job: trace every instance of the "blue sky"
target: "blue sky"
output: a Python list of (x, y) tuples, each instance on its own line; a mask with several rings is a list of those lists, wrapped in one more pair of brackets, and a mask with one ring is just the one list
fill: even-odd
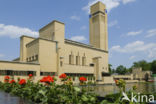
[(65, 35), (66, 38), (79, 41), (88, 44), (89, 42), (89, 6), (98, 1), (101, 1), (106, 4), (108, 11), (108, 24), (109, 46), (109, 63), (113, 65), (114, 68), (121, 64), (127, 67), (130, 67), (134, 61), (143, 60), (151, 61), (156, 59), (156, 14), (155, 12), (156, 8), (155, 3), (156, 5), (156, 0), (67, 0), (23, 0), (0, 0), (0, 60), (11, 60), (15, 58), (19, 57), (19, 50), (20, 44), (19, 38), (21, 35), (38, 36), (38, 31), (39, 29), (53, 20), (58, 20), (65, 23), (66, 29)]

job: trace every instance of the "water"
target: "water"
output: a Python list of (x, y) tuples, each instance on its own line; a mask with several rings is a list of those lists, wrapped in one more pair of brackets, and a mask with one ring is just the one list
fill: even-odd
[[(15, 96), (13, 96), (9, 94), (2, 91), (0, 91), (0, 104), (35, 104), (28, 101)], [(133, 85), (137, 86), (137, 90), (135, 91), (142, 93), (148, 93), (146, 92), (151, 93), (156, 92), (156, 85), (153, 84), (155, 83), (130, 83), (126, 85), (126, 90), (128, 90), (132, 88), (132, 86), (135, 86)], [(96, 86), (92, 86), (90, 87), (96, 91), (94, 92), (101, 96), (105, 96), (107, 94), (117, 93), (119, 90), (115, 85), (98, 85)]]
[(0, 91), (0, 104), (33, 104), (35, 103), (31, 103), (31, 102), (20, 98), (15, 96), (13, 96), (9, 94), (2, 91)]
[[(152, 93), (156, 92), (156, 85), (153, 83), (130, 83), (126, 84), (126, 91), (128, 91), (135, 85), (137, 88), (136, 92), (139, 93)], [(108, 94), (118, 93), (119, 91), (118, 87), (114, 84), (115, 85), (101, 85), (93, 86), (90, 88), (96, 90), (94, 92), (101, 96), (104, 96)]]

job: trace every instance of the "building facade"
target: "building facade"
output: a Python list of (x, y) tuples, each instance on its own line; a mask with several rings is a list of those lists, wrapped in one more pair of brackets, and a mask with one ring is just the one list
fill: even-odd
[(30, 73), (34, 75), (36, 80), (38, 80), (41, 76), (52, 75), (58, 76), (63, 73), (65, 73), (70, 76), (75, 80), (75, 77), (84, 76), (85, 76), (90, 80), (94, 79), (98, 82), (104, 82), (104, 78), (108, 73), (109, 72), (108, 67), (108, 44), (107, 21), (107, 15), (106, 8), (104, 4), (100, 2), (97, 2), (97, 3), (91, 6), (90, 21), (89, 19), (90, 25), (90, 44), (85, 44), (78, 42), (66, 39), (65, 38), (65, 24), (61, 22), (55, 20), (50, 23), (39, 30), (39, 37), (37, 38), (26, 36), (21, 36), (20, 39), (20, 57), (12, 61), (0, 61), (0, 77), (4, 76), (5, 75), (10, 75), (14, 77), (14, 78), (21, 77), (25, 77)]

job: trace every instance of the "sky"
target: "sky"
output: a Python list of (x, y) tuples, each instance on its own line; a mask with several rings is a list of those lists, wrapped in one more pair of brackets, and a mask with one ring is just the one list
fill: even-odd
[(15, 58), (19, 57), (20, 51), (20, 41), (19, 37), (22, 35), (27, 35), (35, 37), (38, 37), (38, 30), (53, 20), (57, 20), (65, 23), (65, 38), (78, 41), (89, 45), (89, 6), (99, 1), (105, 3), (107, 8), (108, 14), (108, 29), (109, 59), (109, 63), (113, 65), (113, 69), (120, 65), (123, 65), (127, 67), (131, 67), (134, 61), (145, 60), (149, 62), (156, 59), (156, 14), (155, 12), (156, 8), (155, 3), (156, 5), (156, 0), (0, 0), (0, 60), (11, 60)]

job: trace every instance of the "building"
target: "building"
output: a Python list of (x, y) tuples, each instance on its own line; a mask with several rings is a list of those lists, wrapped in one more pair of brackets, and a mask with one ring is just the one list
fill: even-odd
[(5, 75), (11, 75), (16, 79), (19, 77), (25, 77), (29, 74), (31, 73), (35, 76), (35, 80), (41, 79), (40, 78), (40, 77), (48, 75), (53, 75), (58, 76), (63, 73), (65, 73), (70, 76), (74, 79), (80, 76), (86, 76), (89, 80), (93, 80), (93, 78), (98, 82), (104, 82), (106, 76), (108, 72), (108, 44), (107, 21), (107, 13), (106, 8), (104, 4), (100, 2), (98, 2), (90, 7), (91, 10), (89, 22), (90, 22), (90, 43), (89, 45), (74, 41), (66, 39), (65, 38), (65, 24), (61, 22), (55, 20), (45, 26), (39, 30), (39, 37), (37, 38), (26, 36), (21, 36), (20, 39), (20, 57), (12, 61), (0, 61), (0, 76), (2, 77)]
[(136, 80), (147, 80), (151, 79), (152, 73), (151, 71), (142, 71), (142, 68), (140, 67), (136, 68), (133, 68), (132, 72), (133, 76), (133, 79)]

